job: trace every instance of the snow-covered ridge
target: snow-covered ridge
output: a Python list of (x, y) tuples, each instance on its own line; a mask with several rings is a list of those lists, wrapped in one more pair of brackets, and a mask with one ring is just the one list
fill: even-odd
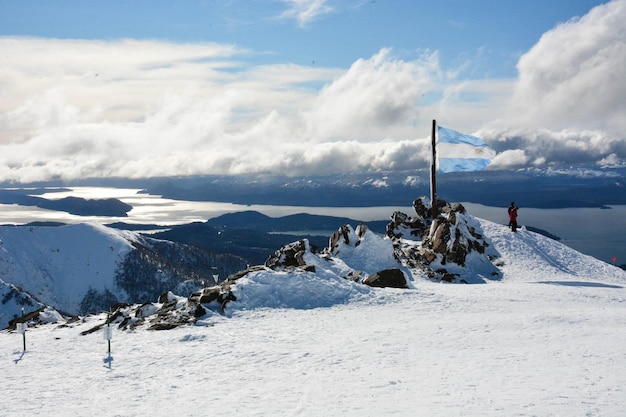
[[(329, 246), (320, 252), (313, 251), (305, 239), (283, 247), (262, 266), (257, 266), (233, 275), (219, 285), (205, 287), (188, 295), (177, 293), (175, 288), (160, 298), (144, 299), (145, 304), (121, 305), (115, 316), (116, 323), (125, 328), (171, 328), (183, 324), (207, 324), (217, 315), (231, 316), (234, 312), (266, 308), (307, 309), (332, 306), (370, 298), (378, 298), (382, 294), (374, 287), (391, 285), (400, 288), (419, 289), (424, 282), (439, 281), (466, 283), (505, 284), (511, 282), (531, 282), (562, 283), (566, 285), (613, 286), (626, 285), (626, 272), (596, 259), (582, 254), (556, 241), (522, 228), (514, 234), (507, 227), (470, 216), (461, 205), (445, 206), (435, 222), (428, 224), (428, 210), (419, 199), (415, 201), (416, 215), (410, 216), (400, 213), (394, 213), (386, 236), (377, 235), (362, 225), (345, 225), (330, 239)], [(121, 256), (131, 250), (131, 243), (144, 238), (129, 232), (120, 232), (97, 226), (98, 238), (86, 244), (88, 233), (82, 239), (84, 246), (92, 245), (98, 253), (104, 246), (118, 264)], [(108, 275), (96, 283), (89, 283), (89, 288), (99, 284), (115, 287), (116, 281)], [(95, 230), (93, 225), (77, 226), (76, 242), (80, 244), (83, 231)], [(386, 273), (392, 276), (381, 284), (373, 281)], [(60, 281), (58, 290), (63, 291), (62, 285), (74, 285), (73, 281)], [(75, 273), (70, 263), (62, 273)], [(66, 300), (55, 294), (53, 300)], [(95, 274), (91, 269), (80, 273)], [(82, 293), (73, 288), (79, 299)], [(43, 288), (49, 290), (51, 286), (44, 283)], [(51, 249), (38, 249), (41, 254)], [(39, 233), (54, 233), (51, 229)], [(35, 259), (46, 259), (42, 254)], [(59, 264), (56, 259), (48, 264)], [(83, 282), (83, 292), (88, 285)], [(117, 300), (124, 300), (122, 293)], [(48, 303), (59, 309), (58, 304)]]
[[(422, 269), (396, 263), (393, 241), (354, 225), (344, 228), (325, 253), (314, 252), (303, 242), (294, 242), (293, 260), (288, 259), (285, 247), (276, 259), (284, 265), (300, 258), (303, 265), (277, 267), (257, 266), (230, 283), (235, 299), (221, 305), (215, 293), (201, 291), (192, 310), (189, 298), (167, 293), (151, 302), (118, 309), (111, 327), (112, 353), (107, 353), (107, 341), (102, 336), (107, 314), (88, 316), (60, 325), (31, 326), (26, 332), (27, 348), (22, 351), (22, 336), (13, 331), (0, 331), (0, 366), (4, 371), (0, 389), (5, 394), (1, 408), (6, 415), (91, 415), (96, 405), (100, 416), (137, 416), (204, 415), (206, 409), (228, 409), (239, 415), (305, 416), (330, 415), (424, 415), (537, 416), (560, 415), (621, 416), (626, 410), (625, 382), (626, 272), (523, 228), (514, 234), (507, 227), (464, 214), (461, 228), (469, 225), (489, 246), (483, 251), (492, 266), (476, 267), (485, 259), (476, 253), (466, 258), (466, 268), (482, 271), (484, 285), (464, 285), (435, 282)], [(364, 274), (395, 265), (410, 279), (411, 289), (376, 288), (342, 277), (361, 269)], [(193, 323), (167, 332), (134, 331), (151, 326), (156, 313)], [(59, 319), (49, 308), (38, 317), (43, 323)], [(430, 264), (452, 268), (440, 253)], [(404, 245), (421, 243), (404, 237)], [(483, 274), (496, 267), (499, 275)], [(165, 322), (154, 328), (171, 328)]]
[[(116, 268), (131, 249), (133, 236), (125, 232), (117, 232), (112, 229), (96, 224), (79, 224), (65, 227), (11, 227), (3, 226), (0, 230), (0, 276), (14, 285), (27, 291), (35, 298), (66, 312), (77, 312), (84, 295), (91, 289), (101, 292), (115, 287), (114, 282)], [(127, 295), (122, 291), (115, 291), (115, 295), (122, 298)]]
[(62, 312), (73, 315), (106, 310), (116, 302), (144, 302), (146, 297), (155, 298), (163, 291), (170, 290), (190, 292), (205, 285), (213, 283), (213, 268), (217, 266), (222, 274), (238, 270), (246, 265), (241, 258), (213, 255), (192, 247), (148, 238), (137, 233), (113, 229), (99, 224), (84, 223), (57, 227), (35, 226), (0, 226), (0, 299), (5, 302), (0, 306), (0, 328), (5, 328), (10, 320), (20, 315), (22, 306), (27, 312), (44, 305), (51, 306)]

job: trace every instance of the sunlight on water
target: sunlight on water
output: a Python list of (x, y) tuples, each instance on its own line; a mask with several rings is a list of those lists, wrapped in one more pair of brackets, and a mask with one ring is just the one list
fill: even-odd
[(53, 191), (37, 196), (53, 200), (71, 196), (89, 199), (98, 199), (115, 198), (134, 207), (126, 217), (112, 217), (78, 216), (62, 212), (15, 205), (0, 205), (0, 224), (21, 224), (37, 221), (55, 221), (71, 223), (82, 222), (100, 222), (104, 223), (123, 222), (135, 224), (173, 225), (204, 221), (228, 213), (247, 211), (257, 211), (271, 217), (280, 217), (293, 214), (303, 213), (341, 217), (347, 217), (361, 221), (386, 220), (395, 211), (413, 212), (411, 207), (315, 207), (256, 205), (245, 205), (222, 202), (201, 202), (166, 199), (160, 196), (141, 193), (139, 189), (111, 188), (101, 187), (74, 187), (69, 191)]
[[(37, 221), (72, 223), (85, 222), (111, 223), (122, 222), (135, 224), (175, 225), (196, 222), (202, 222), (224, 214), (250, 210), (259, 212), (272, 217), (278, 217), (301, 213), (349, 218), (362, 221), (387, 220), (394, 211), (401, 211), (413, 216), (414, 212), (410, 206), (404, 207), (391, 206), (381, 207), (316, 207), (253, 205), (244, 205), (220, 202), (196, 202), (167, 199), (160, 196), (140, 193), (141, 189), (97, 187), (73, 187), (70, 191), (50, 192), (38, 196), (49, 199), (58, 199), (70, 196), (93, 199), (116, 198), (134, 207), (126, 217), (77, 216), (63, 212), (16, 205), (0, 204), (0, 224), (24, 224)], [(538, 209), (520, 207), (519, 225), (532, 226), (546, 231), (561, 238), (561, 242), (582, 252), (612, 263), (612, 257), (617, 257), (617, 264), (626, 263), (626, 206), (614, 206), (610, 209), (588, 208)], [(470, 203), (463, 203), (471, 215), (502, 224), (508, 223), (506, 207), (492, 207)]]

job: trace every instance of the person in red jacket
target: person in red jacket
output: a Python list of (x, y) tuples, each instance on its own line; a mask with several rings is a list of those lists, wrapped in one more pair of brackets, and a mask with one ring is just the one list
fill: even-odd
[(509, 219), (509, 227), (510, 225), (512, 231), (516, 233), (517, 227), (517, 220), (518, 212), (517, 214), (518, 207), (514, 204), (516, 203), (512, 202), (508, 209)]

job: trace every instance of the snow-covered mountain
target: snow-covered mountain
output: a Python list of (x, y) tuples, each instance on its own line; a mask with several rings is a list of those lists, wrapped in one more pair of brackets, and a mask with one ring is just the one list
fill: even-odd
[[(525, 229), (503, 236), (493, 232), (495, 225), (471, 216), (461, 204), (440, 203), (440, 214), (433, 220), (428, 202), (422, 198), (415, 200), (413, 214), (393, 213), (385, 235), (381, 236), (369, 230), (365, 224), (342, 226), (329, 240), (328, 247), (320, 250), (311, 246), (306, 238), (282, 247), (262, 265), (239, 269), (218, 284), (213, 279), (204, 252), (199, 261), (194, 250), (171, 242), (154, 240), (135, 233), (89, 224), (51, 228), (27, 227), (2, 229), (2, 250), (0, 258), (3, 276), (13, 278), (4, 282), (4, 299), (11, 302), (5, 309), (5, 322), (17, 316), (17, 307), (30, 303), (31, 310), (47, 305), (57, 310), (75, 315), (106, 310), (117, 304), (113, 320), (123, 328), (143, 326), (152, 329), (163, 329), (204, 321), (216, 314), (232, 314), (233, 310), (266, 307), (312, 308), (337, 304), (337, 296), (345, 303), (356, 293), (367, 293), (365, 286), (414, 289), (423, 280), (472, 284), (503, 281), (503, 269), (511, 253), (518, 253), (525, 261), (525, 271), (546, 270), (545, 260), (553, 268), (552, 275), (564, 273), (570, 276), (597, 277), (599, 271), (610, 270), (614, 277), (604, 277), (603, 281), (626, 282), (626, 272), (577, 252), (548, 238)], [(333, 287), (333, 297), (326, 299), (327, 286)], [(167, 266), (163, 259), (164, 252), (174, 263)], [(258, 286), (265, 289), (262, 294), (257, 293)], [(320, 297), (311, 297), (312, 291)]]
[(245, 261), (235, 256), (217, 255), (188, 246), (149, 238), (134, 232), (118, 230), (95, 224), (77, 224), (55, 227), (33, 226), (0, 226), (0, 295), (2, 302), (0, 306), (0, 328), (6, 327), (11, 319), (20, 314), (22, 306), (27, 312), (47, 304), (67, 314), (75, 315), (107, 310), (117, 302), (135, 303), (156, 299), (161, 293), (172, 290), (186, 295), (197, 289), (214, 283), (214, 274), (224, 277), (246, 267)]
[[(423, 228), (419, 216), (396, 216), (387, 239), (357, 225), (340, 229), (324, 252), (313, 252), (304, 240), (280, 249), (268, 266), (258, 266), (230, 278), (227, 285), (217, 287), (222, 304), (207, 287), (188, 298), (169, 293), (151, 303), (121, 308), (111, 327), (111, 354), (99, 329), (106, 323), (106, 314), (85, 317), (72, 322), (29, 327), (26, 332), (27, 348), (22, 350), (22, 336), (12, 331), (0, 331), (0, 385), (3, 414), (14, 416), (75, 415), (134, 416), (205, 415), (213, 410), (225, 410), (241, 416), (397, 415), (402, 416), (548, 416), (561, 415), (618, 416), (626, 414), (626, 334), (626, 272), (522, 227), (516, 234), (505, 226), (476, 218), (451, 206), (436, 226), (421, 231), (429, 238), (448, 233), (450, 245), (433, 246), (413, 233)], [(408, 288), (381, 288), (362, 284), (367, 277), (388, 269), (400, 270)], [(130, 324), (147, 328), (158, 315), (185, 318), (188, 324), (166, 332), (139, 331)], [(474, 248), (452, 261), (454, 243)], [(126, 246), (116, 237), (107, 242), (120, 252)], [(477, 282), (481, 284), (453, 284), (449, 282)], [(422, 266), (408, 261), (422, 259)]]

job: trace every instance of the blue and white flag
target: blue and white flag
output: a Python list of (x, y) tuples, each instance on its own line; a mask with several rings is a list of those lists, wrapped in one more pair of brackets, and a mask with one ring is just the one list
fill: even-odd
[(438, 126), (438, 167), (440, 172), (444, 173), (464, 171), (477, 171), (484, 170), (495, 156), (495, 152), (488, 147), (487, 144), (477, 137), (460, 133), (456, 131)]

